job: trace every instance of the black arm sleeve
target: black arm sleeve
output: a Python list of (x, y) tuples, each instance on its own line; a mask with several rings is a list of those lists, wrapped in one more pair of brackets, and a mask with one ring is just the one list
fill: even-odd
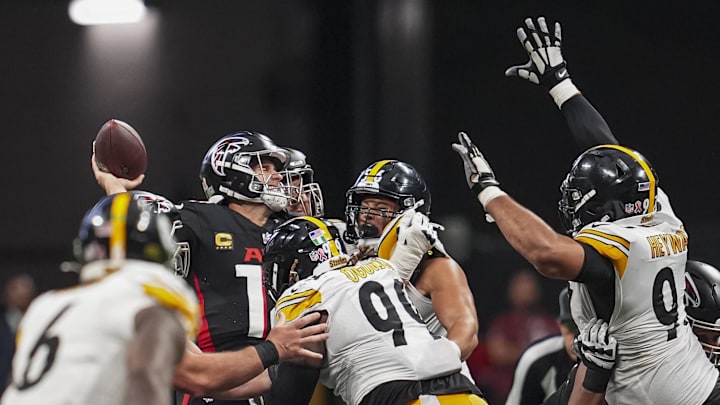
[(612, 283), (614, 278), (614, 268), (612, 262), (608, 259), (602, 256), (593, 248), (587, 244), (581, 243), (582, 246), (585, 252), (585, 257), (582, 269), (574, 281), (589, 284), (599, 284)]
[(270, 392), (264, 396), (265, 403), (269, 405), (291, 405), (296, 404), (301, 405), (305, 405), (309, 403), (313, 395), (320, 373), (320, 368), (309, 367), (287, 362), (281, 362), (275, 370), (269, 371), (271, 376), (272, 384)]
[(564, 103), (561, 110), (566, 119), (568, 125), (575, 142), (580, 146), (583, 151), (593, 146), (604, 144), (619, 144), (605, 120), (600, 114), (584, 96), (580, 94), (571, 98)]

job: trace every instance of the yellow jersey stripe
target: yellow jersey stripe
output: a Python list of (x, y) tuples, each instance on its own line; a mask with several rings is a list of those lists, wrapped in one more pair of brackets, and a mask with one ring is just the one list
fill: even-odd
[(398, 240), (398, 233), (397, 229), (401, 220), (402, 216), (397, 216), (391, 225), (391, 229), (386, 233), (384, 238), (380, 242), (378, 248), (378, 257), (389, 260), (396, 247)]
[(276, 303), (276, 307), (280, 307), (282, 304), (292, 300), (303, 299), (311, 295), (312, 295), (315, 290), (304, 290), (304, 291), (283, 297)]
[(305, 291), (304, 298), (298, 302), (290, 304), (283, 307), (279, 306), (281, 302), (288, 302), (287, 298), (283, 300), (276, 305), (276, 308), (285, 315), (287, 321), (290, 321), (299, 317), (309, 309), (323, 301), (321, 291), (316, 290)]
[(112, 202), (110, 214), (110, 221), (111, 233), (109, 239), (110, 259), (115, 262), (121, 261), (126, 258), (127, 238), (126, 232), (127, 214), (131, 197), (129, 193), (122, 193), (115, 196)]
[(618, 273), (620, 278), (623, 277), (627, 266), (628, 258), (627, 254), (617, 247), (611, 244), (605, 243), (599, 240), (585, 236), (579, 235), (575, 239), (592, 247), (601, 255), (609, 259)]
[(656, 190), (656, 180), (648, 164), (633, 151), (619, 145), (608, 144), (596, 146), (590, 149), (595, 149), (599, 148), (604, 147), (615, 149), (623, 152), (627, 154), (631, 157), (638, 162), (645, 172), (650, 182), (649, 199), (648, 213), (654, 212), (655, 208), (655, 202), (656, 198), (655, 194)]
[(630, 242), (623, 238), (616, 235), (606, 234), (608, 233), (601, 232), (595, 229), (587, 229), (587, 228), (580, 231), (577, 236), (580, 236), (584, 234), (590, 234), (594, 235), (616, 242), (624, 247), (629, 250), (630, 248)]
[(185, 317), (188, 322), (189, 329), (187, 331), (189, 337), (193, 339), (197, 336), (199, 323), (199, 307), (186, 299), (179, 294), (157, 285), (143, 284), (143, 288), (146, 294), (154, 298), (162, 305), (178, 311)]

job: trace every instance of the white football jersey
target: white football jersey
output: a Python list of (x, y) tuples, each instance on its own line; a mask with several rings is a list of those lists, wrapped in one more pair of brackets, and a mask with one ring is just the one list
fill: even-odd
[[(709, 361), (687, 322), (683, 299), (684, 289), (684, 270), (687, 257), (687, 235), (680, 220), (674, 216), (668, 202), (663, 210), (652, 215), (628, 217), (611, 223), (598, 222), (587, 225), (575, 235), (575, 239), (590, 246), (613, 263), (615, 291), (609, 323), (610, 332), (618, 341), (618, 359), (605, 398), (609, 404), (654, 404), (701, 404), (713, 389), (719, 373)], [(570, 282), (572, 316), (581, 329), (597, 314), (588, 288), (594, 287), (582, 283)]]
[(379, 258), (370, 258), (352, 266), (330, 271), (301, 280), (283, 293), (274, 310), (285, 314), (288, 320), (295, 319), (307, 313), (321, 311), (328, 311), (329, 338), (326, 342), (326, 366), (321, 370), (320, 382), (330, 388), (348, 404), (358, 404), (366, 394), (382, 383), (398, 380), (421, 380), (450, 374), (461, 370), (460, 353), (458, 346), (445, 338), (434, 338), (407, 297), (402, 281), (395, 272), (390, 262)]
[(12, 382), (2, 397), (2, 404), (122, 404), (127, 381), (126, 357), (128, 345), (134, 334), (135, 315), (143, 309), (160, 304), (175, 310), (190, 339), (194, 339), (199, 325), (199, 308), (196, 296), (183, 280), (159, 264), (129, 260), (121, 269), (101, 279), (60, 290), (49, 291), (37, 297), (32, 303), (22, 320), (18, 334), (18, 346), (14, 357)]
[[(423, 295), (411, 284), (406, 284), (406, 291), (409, 298), (412, 303), (416, 308), (419, 314), (425, 323), (427, 328), (434, 336), (443, 337), (447, 337), (447, 331), (440, 322), (434, 309), (431, 299)], [(475, 382), (469, 369), (466, 362), (463, 360), (461, 373), (462, 372), (470, 381)]]

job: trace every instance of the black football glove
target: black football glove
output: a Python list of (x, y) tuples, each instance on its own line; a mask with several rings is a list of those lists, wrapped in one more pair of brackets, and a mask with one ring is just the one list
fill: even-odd
[(544, 17), (537, 17), (537, 24), (530, 18), (525, 19), (525, 28), (521, 27), (516, 30), (518, 39), (526, 50), (530, 58), (526, 64), (513, 66), (504, 71), (507, 77), (517, 76), (544, 87), (549, 90), (561, 82), (570, 78), (561, 50), (562, 34), (560, 23), (555, 21), (554, 32), (550, 33)]
[(588, 369), (582, 385), (591, 392), (605, 392), (607, 384), (612, 374), (612, 370), (615, 366), (617, 353), (617, 341), (609, 332), (609, 326), (604, 320), (593, 318), (588, 323), (577, 336), (574, 342), (574, 349), (575, 353), (582, 361)]

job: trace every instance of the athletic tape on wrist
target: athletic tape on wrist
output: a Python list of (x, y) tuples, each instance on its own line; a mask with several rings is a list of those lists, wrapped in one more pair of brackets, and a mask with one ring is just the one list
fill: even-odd
[(562, 81), (549, 90), (549, 93), (553, 98), (558, 108), (561, 108), (562, 104), (572, 97), (579, 93), (580, 93), (579, 89), (573, 84), (571, 79), (567, 79)]
[(489, 186), (482, 190), (477, 196), (478, 200), (485, 209), (487, 204), (491, 201), (496, 198), (508, 194), (496, 186)]
[(271, 341), (266, 340), (254, 346), (262, 363), (264, 368), (267, 368), (279, 362), (279, 355), (278, 351), (276, 347)]

